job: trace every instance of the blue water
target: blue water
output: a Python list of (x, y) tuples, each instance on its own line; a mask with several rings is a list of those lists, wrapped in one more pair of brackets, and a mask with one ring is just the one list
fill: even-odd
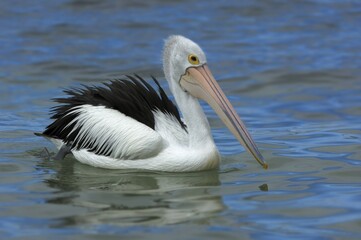
[[(268, 1), (165, 1), (63, 1), (0, 1), (0, 237), (7, 239), (46, 239), (55, 237), (61, 239), (117, 238), (182, 239), (359, 239), (361, 235), (361, 41), (361, 2), (348, 0), (343, 1), (329, 0), (301, 1), (272, 0)], [(49, 110), (54, 105), (50, 98), (63, 96), (62, 88), (84, 84), (96, 84), (129, 73), (138, 73), (146, 78), (152, 74), (160, 79), (163, 86), (167, 88), (161, 68), (161, 52), (164, 38), (172, 34), (182, 34), (199, 43), (206, 53), (211, 70), (251, 132), (270, 166), (268, 171), (263, 170), (239, 144), (207, 105), (203, 106), (210, 121), (215, 141), (223, 157), (220, 169), (215, 171), (177, 174), (161, 173), (139, 173), (98, 169), (80, 164), (70, 156), (60, 162), (46, 160), (43, 147), (55, 151), (51, 144), (32, 134), (43, 130), (50, 123)]]

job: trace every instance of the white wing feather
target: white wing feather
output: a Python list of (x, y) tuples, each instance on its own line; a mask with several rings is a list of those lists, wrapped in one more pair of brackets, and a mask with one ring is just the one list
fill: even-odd
[(117, 159), (130, 159), (148, 158), (156, 155), (163, 149), (163, 140), (160, 134), (159, 134), (151, 128), (116, 110), (110, 109), (103, 106), (82, 105), (71, 112), (79, 115), (71, 122), (67, 125), (69, 126), (75, 122), (74, 130), (75, 129), (82, 126), (74, 141), (82, 139), (84, 145), (90, 142), (99, 147), (97, 148), (105, 151), (106, 153), (110, 154), (110, 157)]

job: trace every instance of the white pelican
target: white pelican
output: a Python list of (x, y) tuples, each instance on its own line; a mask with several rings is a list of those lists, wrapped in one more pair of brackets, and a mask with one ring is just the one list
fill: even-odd
[(168, 98), (155, 78), (152, 78), (158, 86), (159, 92), (155, 91), (149, 84), (137, 75), (129, 76), (125, 79), (112, 81), (103, 85), (65, 90), (69, 97), (55, 99), (60, 105), (52, 108), (54, 123), (49, 125), (43, 133), (37, 134), (45, 137), (53, 142), (59, 150), (56, 158), (63, 158), (66, 154), (71, 152), (78, 161), (92, 166), (111, 169), (135, 169), (176, 172), (197, 171), (217, 168), (221, 159), (213, 139), (209, 124), (198, 100), (203, 99), (210, 105), (229, 129), (239, 141), (266, 170), (268, 166), (262, 156), (243, 123), (221, 89), (208, 68), (205, 54), (197, 44), (182, 36), (170, 36), (165, 42), (163, 54), (163, 69), (171, 91), (182, 114), (183, 120), (174, 104)]

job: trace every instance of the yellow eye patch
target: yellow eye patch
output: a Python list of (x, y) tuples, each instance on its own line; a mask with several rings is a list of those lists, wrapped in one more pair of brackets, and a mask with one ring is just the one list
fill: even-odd
[(188, 57), (189, 64), (190, 63), (193, 65), (198, 65), (200, 62), (198, 57), (197, 56), (193, 54), (189, 54)]

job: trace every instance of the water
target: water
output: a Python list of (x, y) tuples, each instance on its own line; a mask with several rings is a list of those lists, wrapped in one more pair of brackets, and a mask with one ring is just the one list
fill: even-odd
[[(212, 1), (163, 1), (143, 2), (62, 0), (58, 1), (0, 1), (0, 8), (0, 157), (0, 234), (2, 238), (27, 239), (102, 239), (106, 238), (157, 239), (250, 239), (356, 239), (361, 237), (361, 70), (361, 30), (361, 4), (357, 1), (346, 0), (290, 1), (285, 0), (228, 2)], [(55, 150), (48, 142), (33, 135), (50, 123), (48, 112), (53, 103), (49, 99), (62, 96), (61, 88), (83, 84), (94, 84), (118, 77), (124, 73), (138, 72), (144, 77), (155, 74), (166, 88), (161, 68), (161, 48), (165, 37), (174, 33), (185, 35), (199, 43), (207, 53), (209, 66), (253, 135), (270, 166), (266, 172), (243, 149), (225, 128), (208, 106), (204, 106), (213, 129), (214, 138), (224, 159), (219, 170), (205, 172), (173, 174), (163, 173), (142, 173), (104, 170), (82, 165), (70, 157), (61, 162), (49, 161), (43, 157), (43, 147)]]

